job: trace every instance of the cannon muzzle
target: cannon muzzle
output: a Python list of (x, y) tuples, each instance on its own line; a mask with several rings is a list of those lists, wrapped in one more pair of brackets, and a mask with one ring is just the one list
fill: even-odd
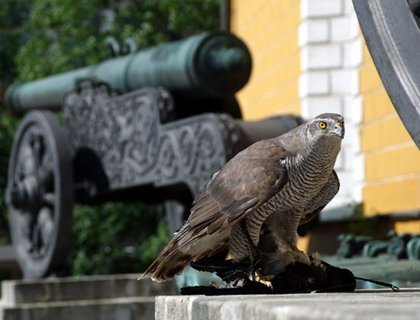
[(162, 86), (174, 93), (189, 96), (202, 98), (209, 97), (226, 97), (231, 96), (246, 84), (250, 76), (252, 63), (250, 53), (245, 44), (238, 37), (226, 32), (207, 32), (192, 37), (146, 49), (128, 55), (110, 59), (92, 67), (86, 67), (76, 70), (29, 82), (13, 85), (6, 91), (6, 103), (13, 112), (20, 114), (33, 109), (41, 109), (60, 110), (64, 94), (74, 88), (78, 82), (86, 80), (104, 81), (114, 90), (120, 93), (124, 93), (148, 86)]

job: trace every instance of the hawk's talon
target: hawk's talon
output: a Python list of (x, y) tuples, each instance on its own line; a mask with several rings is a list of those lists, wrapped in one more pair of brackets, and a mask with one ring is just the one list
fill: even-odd
[(262, 261), (262, 260), (257, 259), (259, 260), (253, 261), (251, 261), (249, 265), (249, 271), (248, 269), (249, 279), (252, 281), (257, 281), (256, 278), (256, 272), (259, 268), (263, 262)]
[(249, 278), (247, 273), (245, 271), (241, 270), (232, 270), (232, 271), (225, 275), (226, 276), (222, 279), (227, 283), (231, 283), (238, 280), (243, 279), (247, 279)]

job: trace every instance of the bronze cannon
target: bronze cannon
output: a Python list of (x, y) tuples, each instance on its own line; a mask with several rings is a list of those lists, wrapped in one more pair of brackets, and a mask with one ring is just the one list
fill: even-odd
[[(25, 114), (15, 137), (10, 159), (6, 197), (9, 210), (13, 245), (25, 277), (30, 278), (45, 277), (64, 265), (70, 241), (73, 203), (97, 204), (106, 201), (141, 201), (164, 204), (170, 219), (173, 232), (188, 213), (192, 200), (218, 170), (235, 154), (255, 141), (279, 135), (301, 124), (302, 118), (291, 116), (282, 116), (254, 122), (243, 121), (235, 93), (245, 85), (250, 77), (252, 64), (250, 52), (242, 41), (232, 34), (223, 32), (209, 32), (178, 41), (107, 60), (100, 64), (30, 82), (11, 86), (6, 95), (9, 107), (17, 113)], [(52, 111), (61, 111), (60, 122)]]

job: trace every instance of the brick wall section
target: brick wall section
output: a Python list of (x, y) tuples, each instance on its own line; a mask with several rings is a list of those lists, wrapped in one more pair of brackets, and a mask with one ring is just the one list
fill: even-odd
[(232, 0), (231, 30), (246, 42), (251, 51), (253, 59), (253, 69), (250, 81), (247, 85), (237, 96), (240, 102), (245, 119), (257, 119), (274, 115), (290, 113), (300, 114), (300, 101), (298, 93), (298, 83), (300, 72), (300, 54), (298, 44), (298, 29), (300, 22), (300, 2), (296, 0), (268, 1), (252, 0), (243, 1), (238, 0)]
[(360, 75), (360, 90), (363, 97), (363, 122), (361, 130), (362, 145), (365, 161), (365, 184), (363, 191), (364, 208), (367, 215), (373, 215), (379, 213), (384, 213), (416, 210), (420, 210), (420, 153), (410, 137), (387, 95), (366, 46), (363, 53), (363, 64)]

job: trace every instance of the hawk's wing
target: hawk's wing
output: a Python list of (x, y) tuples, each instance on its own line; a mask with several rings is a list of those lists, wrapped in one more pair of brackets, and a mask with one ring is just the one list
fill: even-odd
[(235, 156), (215, 175), (206, 188), (194, 201), (190, 216), (185, 224), (174, 236), (171, 241), (147, 270), (144, 274), (153, 273), (152, 279), (160, 281), (169, 279), (178, 274), (191, 262), (213, 254), (226, 247), (232, 226), (237, 223), (277, 193), (287, 183), (287, 170), (281, 165), (281, 161), (292, 154), (271, 140), (262, 140), (252, 145)]

